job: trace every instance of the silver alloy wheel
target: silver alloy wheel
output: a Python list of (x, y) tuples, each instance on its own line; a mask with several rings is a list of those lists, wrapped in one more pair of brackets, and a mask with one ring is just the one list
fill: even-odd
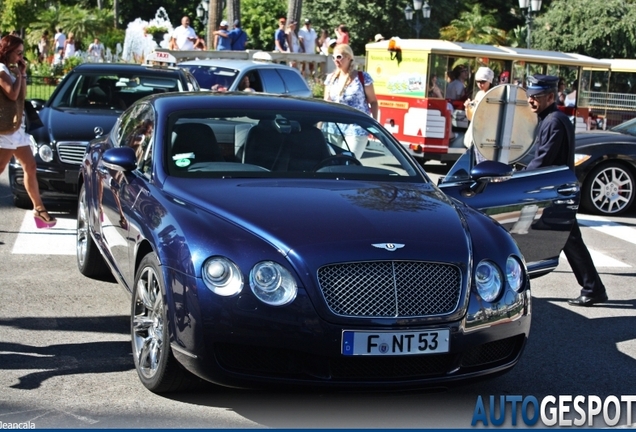
[(604, 214), (615, 214), (623, 211), (631, 204), (634, 192), (634, 184), (632, 176), (626, 170), (619, 166), (615, 165), (608, 165), (607, 167), (599, 171), (592, 179), (588, 193), (594, 207), (600, 212)]
[(152, 267), (147, 266), (142, 271), (136, 287), (134, 300), (134, 312), (132, 328), (133, 348), (133, 354), (137, 360), (138, 372), (147, 379), (153, 378), (160, 366), (162, 351), (164, 347), (164, 331), (163, 298), (159, 281), (157, 275)]
[(76, 249), (78, 262), (81, 268), (85, 263), (87, 251), (88, 236), (90, 235), (88, 231), (88, 214), (86, 202), (86, 194), (84, 191), (79, 198), (77, 219), (76, 242)]

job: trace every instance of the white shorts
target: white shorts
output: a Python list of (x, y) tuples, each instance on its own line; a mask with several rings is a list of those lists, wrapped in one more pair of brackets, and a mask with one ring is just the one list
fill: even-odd
[(14, 150), (20, 147), (27, 146), (31, 145), (31, 140), (30, 135), (25, 132), (25, 128), (24, 117), (23, 118), (22, 126), (15, 132), (11, 134), (0, 134), (0, 149), (7, 149)]

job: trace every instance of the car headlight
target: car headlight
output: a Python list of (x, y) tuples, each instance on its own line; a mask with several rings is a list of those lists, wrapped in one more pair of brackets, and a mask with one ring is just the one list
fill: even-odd
[(519, 260), (512, 256), (509, 256), (506, 263), (506, 278), (509, 286), (516, 292), (518, 292), (522, 289), (524, 281), (524, 275), (523, 268)]
[(51, 162), (53, 159), (53, 152), (50, 146), (45, 144), (46, 145), (41, 145), (38, 150), (38, 154), (42, 161), (47, 162)]
[(281, 306), (290, 303), (296, 298), (297, 292), (297, 285), (293, 276), (283, 266), (271, 261), (263, 261), (255, 265), (250, 272), (250, 283), (252, 291), (258, 299), (267, 304), (274, 306)]
[(243, 277), (237, 265), (228, 259), (220, 256), (216, 256), (207, 259), (203, 264), (202, 273), (202, 277), (204, 282), (209, 289), (216, 294), (222, 296), (230, 296), (240, 293), (243, 287)]
[(479, 263), (475, 272), (475, 280), (478, 293), (485, 301), (490, 302), (495, 301), (501, 292), (503, 287), (503, 283), (501, 271), (499, 269), (493, 262), (485, 260)]

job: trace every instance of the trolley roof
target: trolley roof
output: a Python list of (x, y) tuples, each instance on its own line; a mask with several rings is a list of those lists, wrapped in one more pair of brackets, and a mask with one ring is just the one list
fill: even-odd
[[(428, 51), (433, 53), (458, 57), (486, 57), (490, 59), (513, 60), (573, 66), (580, 66), (588, 68), (609, 69), (610, 65), (609, 60), (602, 60), (574, 53), (568, 53), (522, 48), (474, 44), (441, 40), (421, 39), (403, 39), (395, 38), (397, 46), (403, 51)], [(366, 44), (366, 50), (388, 50), (389, 40)]]

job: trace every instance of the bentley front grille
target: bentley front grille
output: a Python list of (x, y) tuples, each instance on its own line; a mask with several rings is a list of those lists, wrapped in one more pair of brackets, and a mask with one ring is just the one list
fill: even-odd
[(330, 310), (336, 315), (351, 317), (381, 317), (400, 318), (433, 316), (451, 313), (456, 310), (459, 304), (461, 291), (461, 274), (459, 268), (453, 265), (427, 262), (405, 261), (384, 261), (380, 262), (362, 262), (331, 265), (320, 268), (318, 272), (318, 280), (324, 297)]
[(81, 165), (88, 143), (86, 142), (57, 142), (57, 149), (59, 156), (61, 162), (69, 164), (77, 165)]

